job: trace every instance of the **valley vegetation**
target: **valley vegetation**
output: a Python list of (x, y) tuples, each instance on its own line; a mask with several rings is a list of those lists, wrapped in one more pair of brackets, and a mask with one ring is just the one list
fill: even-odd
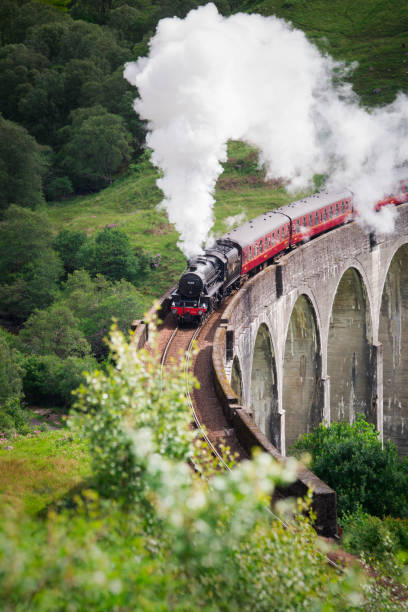
[[(203, 448), (191, 439), (179, 370), (174, 370), (163, 393), (158, 393), (157, 359), (143, 353), (138, 357), (136, 382), (129, 373), (130, 347), (121, 335), (175, 282), (186, 262), (177, 247), (177, 236), (163, 211), (155, 209), (162, 197), (155, 183), (158, 175), (144, 146), (146, 127), (132, 108), (135, 91), (123, 78), (123, 64), (144, 55), (159, 19), (170, 16), (183, 17), (200, 2), (193, 0), (175, 2), (104, 0), (2, 0), (0, 7), (0, 489), (2, 496), (0, 539), (0, 601), (4, 610), (111, 609), (293, 609), (399, 609), (400, 604), (380, 586), (352, 572), (344, 576), (328, 570), (303, 505), (284, 516), (293, 526), (287, 531), (267, 513), (268, 496), (281, 478), (292, 477), (260, 457), (225, 476), (217, 475)], [(360, 63), (349, 79), (367, 107), (391, 101), (398, 90), (408, 91), (407, 15), (402, 3), (371, 0), (357, 5), (341, 0), (243, 2), (220, 0), (215, 4), (223, 15), (241, 10), (285, 17), (336, 58)], [(407, 551), (406, 496), (373, 517), (372, 507), (362, 502), (366, 490), (342, 510), (346, 546), (403, 583)], [(253, 149), (244, 143), (230, 142), (228, 159), (217, 185), (214, 233), (224, 233), (236, 216), (249, 217), (291, 201), (281, 182), (266, 184)], [(392, 451), (375, 449), (376, 458), (387, 465), (396, 487), (406, 482), (406, 465), (394, 460)], [(66, 417), (77, 403), (71, 427), (50, 432), (47, 423), (31, 425), (43, 410)], [(193, 455), (212, 486), (192, 474), (185, 464)], [(109, 349), (106, 340), (114, 317), (117, 324)], [(334, 457), (322, 459), (323, 479)], [(364, 434), (374, 449), (375, 433), (367, 430)], [(314, 463), (318, 456), (308, 446)]]

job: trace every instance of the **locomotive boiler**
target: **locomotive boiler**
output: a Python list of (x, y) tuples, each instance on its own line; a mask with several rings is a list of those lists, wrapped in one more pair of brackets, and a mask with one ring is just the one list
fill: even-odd
[(217, 240), (213, 248), (205, 250), (203, 254), (192, 258), (188, 263), (187, 269), (180, 278), (177, 290), (171, 296), (171, 310), (177, 315), (180, 322), (202, 319), (240, 282), (241, 262), (241, 256), (239, 248), (228, 240)]

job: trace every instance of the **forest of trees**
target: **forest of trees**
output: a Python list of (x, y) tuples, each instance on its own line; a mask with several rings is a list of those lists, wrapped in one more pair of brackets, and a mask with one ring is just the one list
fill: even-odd
[[(0, 11), (0, 215), (11, 203), (33, 207), (43, 199), (57, 200), (75, 193), (88, 193), (105, 187), (141, 153), (145, 135), (144, 125), (133, 109), (134, 89), (123, 77), (124, 63), (147, 53), (147, 44), (159, 19), (175, 15), (182, 17), (199, 4), (197, 0), (170, 2), (127, 0), (74, 0), (61, 10), (36, 1), (22, 0), (2, 0)], [(220, 0), (217, 7), (226, 14), (232, 9), (227, 1)]]

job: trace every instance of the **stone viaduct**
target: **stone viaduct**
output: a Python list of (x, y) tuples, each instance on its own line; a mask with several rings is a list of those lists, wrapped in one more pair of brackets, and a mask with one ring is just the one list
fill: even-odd
[(252, 416), (258, 428), (284, 456), (300, 434), (308, 432), (321, 421), (353, 420), (357, 413), (363, 413), (378, 429), (383, 440), (394, 441), (401, 455), (408, 454), (408, 204), (398, 207), (395, 230), (392, 234), (369, 233), (355, 222), (332, 231), (286, 254), (247, 282), (231, 301), (223, 316), (216, 338), (214, 363), (216, 376), (229, 403), (244, 406)]

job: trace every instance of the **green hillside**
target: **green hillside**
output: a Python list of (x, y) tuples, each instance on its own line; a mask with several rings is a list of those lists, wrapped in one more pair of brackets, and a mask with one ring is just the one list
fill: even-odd
[(256, 12), (262, 15), (275, 15), (293, 23), (295, 27), (303, 30), (320, 49), (340, 61), (359, 62), (351, 77), (354, 89), (365, 105), (371, 106), (391, 102), (399, 91), (408, 92), (408, 7), (406, 2), (398, 0), (364, 0), (358, 3), (351, 0), (332, 0), (328, 2), (324, 0), (264, 0), (259, 2), (248, 1), (244, 3), (245, 10), (252, 13)]

